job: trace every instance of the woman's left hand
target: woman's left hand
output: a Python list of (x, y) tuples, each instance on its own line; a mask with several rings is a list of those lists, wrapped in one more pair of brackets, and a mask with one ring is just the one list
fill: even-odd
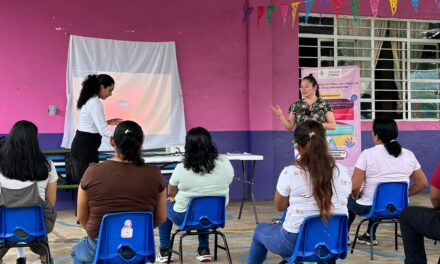
[(107, 124), (110, 125), (117, 125), (124, 120), (119, 118), (115, 118), (113, 119), (107, 120)]

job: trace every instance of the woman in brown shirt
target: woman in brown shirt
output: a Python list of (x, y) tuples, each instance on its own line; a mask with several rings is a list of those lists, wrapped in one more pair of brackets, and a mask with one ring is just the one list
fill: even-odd
[(94, 258), (101, 220), (104, 215), (109, 213), (127, 211), (153, 211), (155, 227), (164, 222), (166, 218), (166, 200), (165, 185), (159, 168), (144, 163), (140, 153), (144, 137), (141, 127), (133, 121), (123, 121), (115, 129), (114, 136), (110, 138), (110, 143), (115, 149), (115, 156), (109, 160), (99, 164), (92, 164), (86, 171), (81, 181), (78, 191), (78, 220), (86, 231), (88, 236), (82, 239), (74, 248), (72, 254), (74, 263), (91, 263)]

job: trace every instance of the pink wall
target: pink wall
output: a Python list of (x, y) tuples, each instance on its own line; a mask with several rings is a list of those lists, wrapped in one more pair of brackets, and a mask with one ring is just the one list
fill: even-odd
[[(184, 98), (187, 128), (200, 125), (216, 131), (236, 131), (283, 130), (278, 120), (270, 111), (270, 104), (280, 104), (287, 112), (288, 105), (298, 97), (298, 28), (283, 24), (278, 9), (273, 18), (273, 26), (269, 28), (264, 16), (259, 29), (256, 24), (256, 9), (248, 26), (241, 26), (243, 0), (194, 0), (190, 1), (170, 0), (165, 1), (155, 0), (93, 0), (62, 1), (50, 0), (39, 1), (29, 0), (1, 0), (0, 5), (0, 34), (2, 38), (0, 45), (0, 116), (0, 133), (6, 133), (16, 120), (27, 119), (36, 123), (42, 133), (62, 133), (66, 100), (65, 89), (67, 54), (69, 34), (103, 38), (142, 41), (176, 41), (178, 62)], [(420, 1), (418, 14), (414, 11), (409, 0), (401, 0), (395, 17), (437, 19), (440, 12), (433, 0)], [(390, 17), (389, 1), (383, 0), (379, 9), (379, 17)], [(288, 1), (248, 0), (250, 6), (286, 3)], [(369, 1), (360, 1), (360, 16), (371, 16)], [(49, 104), (55, 104), (61, 112), (54, 117), (48, 117), (47, 110)], [(345, 0), (340, 14), (352, 15), (351, 1)], [(325, 13), (334, 13), (332, 1), (330, 1)], [(315, 1), (313, 12), (319, 12), (319, 1)]]
[[(248, 100), (246, 54), (246, 27), (241, 26), (243, 1), (233, 0), (193, 0), (189, 2), (177, 0), (157, 1), (133, 0), (128, 2), (123, 0), (88, 0), (68, 1), (46, 0), (42, 1), (24, 0), (1, 0), (0, 5), (0, 34), (2, 38), (0, 45), (0, 81), (1, 85), (0, 120), (0, 133), (7, 133), (12, 124), (19, 119), (27, 119), (36, 123), (42, 133), (62, 133), (66, 100), (65, 90), (68, 43), (68, 33), (78, 35), (102, 38), (143, 41), (176, 41), (178, 62), (184, 97), (186, 122), (188, 127), (203, 125), (212, 130), (248, 130)], [(55, 104), (61, 111), (54, 117), (49, 117), (47, 112), (49, 104)]]

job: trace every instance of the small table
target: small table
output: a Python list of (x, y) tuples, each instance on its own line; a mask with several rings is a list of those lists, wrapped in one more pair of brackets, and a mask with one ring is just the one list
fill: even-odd
[[(236, 160), (241, 161), (242, 170), (241, 177), (234, 177), (234, 179), (242, 183), (242, 196), (238, 219), (241, 219), (242, 210), (247, 196), (247, 185), (250, 184), (250, 192), (251, 200), (254, 212), (255, 219), (257, 224), (259, 223), (258, 218), (254, 194), (255, 165), (257, 160), (262, 160), (265, 158), (261, 155), (255, 155), (247, 153), (229, 153), (225, 154), (220, 154), (220, 156), (229, 159), (231, 162)], [(163, 174), (168, 174), (172, 173), (173, 169), (168, 169), (165, 167), (171, 164), (176, 164), (181, 162), (183, 156), (179, 154), (163, 154), (143, 156), (146, 163), (158, 163), (164, 165), (160, 167)], [(248, 173), (246, 162), (251, 162), (251, 173)]]

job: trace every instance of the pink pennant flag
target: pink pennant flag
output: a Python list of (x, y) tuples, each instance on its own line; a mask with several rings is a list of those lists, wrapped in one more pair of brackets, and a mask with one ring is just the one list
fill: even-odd
[(283, 21), (283, 22), (285, 25), (287, 21), (288, 5), (287, 3), (283, 3), (279, 5), (280, 8)]
[(391, 10), (392, 14), (392, 16), (394, 16), (396, 12), (397, 8), (398, 0), (389, 0)]
[(265, 6), (258, 6), (258, 13), (257, 20), (257, 24), (258, 28), (260, 26), (260, 22), (261, 18), (263, 15), (265, 10)]
[(370, 5), (373, 16), (376, 17), (377, 15), (379, 4), (380, 0), (370, 0)]
[(335, 10), (335, 14), (337, 18), (338, 17), (340, 10), (342, 6), (342, 1), (344, 0), (333, 0)]
[(291, 3), (292, 11), (292, 28), (294, 28), (295, 21), (298, 7), (300, 3), (301, 2), (293, 2)]

